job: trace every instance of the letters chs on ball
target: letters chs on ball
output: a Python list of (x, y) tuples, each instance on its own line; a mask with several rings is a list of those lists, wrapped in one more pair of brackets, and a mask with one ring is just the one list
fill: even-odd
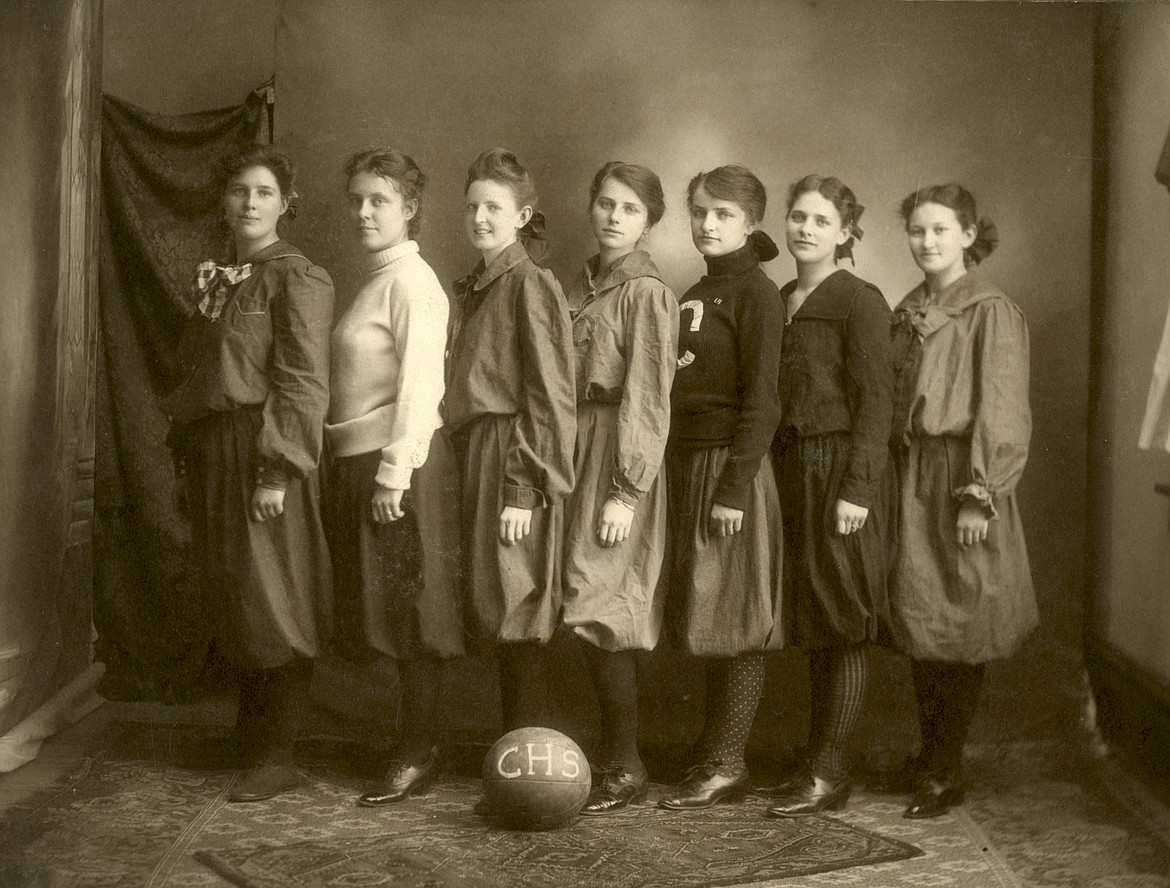
[[(527, 774), (525, 775), (523, 767), (506, 768), (505, 761), (509, 756), (520, 753), (519, 745), (510, 746), (501, 751), (496, 763), (496, 771), (506, 779), (513, 779), (524, 776), (536, 776), (535, 764), (541, 762), (545, 764), (544, 776), (553, 776), (553, 756), (551, 743), (527, 743)], [(575, 779), (580, 773), (579, 757), (575, 750), (561, 750), (562, 758), (559, 776), (569, 779)], [(539, 754), (533, 751), (542, 747), (545, 754)]]

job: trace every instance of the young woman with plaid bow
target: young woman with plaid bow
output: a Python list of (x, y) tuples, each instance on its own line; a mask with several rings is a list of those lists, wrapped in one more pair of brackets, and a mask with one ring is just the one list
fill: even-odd
[(318, 653), (318, 617), (330, 583), (329, 557), (320, 520), (317, 472), (328, 393), (329, 339), (335, 293), (328, 274), (279, 236), (278, 226), (293, 193), (293, 168), (287, 155), (272, 146), (253, 146), (223, 163), (222, 211), (233, 240), (227, 264), (202, 263), (196, 276), (194, 309), (182, 335), (178, 354), (183, 379), (163, 402), (172, 422), (171, 441), (192, 525), (192, 560), (218, 652), (241, 671), (242, 685), (234, 737), (242, 762), (254, 766), (230, 791), (231, 801), (265, 800), (301, 782), (291, 754), (300, 712), (307, 703), (313, 659)]

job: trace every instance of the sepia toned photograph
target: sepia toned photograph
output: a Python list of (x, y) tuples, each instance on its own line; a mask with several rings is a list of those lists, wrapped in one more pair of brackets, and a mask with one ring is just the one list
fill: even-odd
[(0, 888), (351, 888), (732, 888), (1170, 888), (1170, 4), (1154, 0), (1, 0), (0, 261), (0, 494)]

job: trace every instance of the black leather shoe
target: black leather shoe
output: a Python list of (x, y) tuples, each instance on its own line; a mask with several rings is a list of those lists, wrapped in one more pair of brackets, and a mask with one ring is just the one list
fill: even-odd
[(904, 812), (903, 817), (911, 819), (928, 819), (941, 816), (949, 812), (950, 808), (961, 803), (965, 795), (965, 787), (960, 777), (945, 775), (926, 777), (917, 790), (910, 805)]
[(404, 800), (411, 794), (420, 792), (428, 787), (438, 775), (438, 759), (437, 750), (432, 748), (426, 760), (416, 763), (400, 760), (392, 761), (383, 780), (359, 797), (358, 802), (359, 806), (374, 807)]
[(838, 810), (844, 807), (851, 793), (852, 787), (848, 779), (833, 781), (814, 776), (807, 776), (803, 784), (798, 791), (788, 796), (779, 803), (767, 809), (768, 816), (777, 817), (793, 817), (820, 813), (825, 810)]
[(591, 792), (580, 812), (583, 815), (594, 816), (612, 813), (645, 800), (649, 783), (648, 775), (644, 769), (638, 774), (627, 771), (620, 765), (600, 770), (601, 781)]
[(713, 762), (692, 768), (683, 784), (679, 786), (674, 794), (659, 800), (658, 807), (670, 810), (680, 810), (701, 809), (710, 807), (720, 801), (732, 801), (745, 795), (750, 791), (750, 777), (746, 768), (735, 775), (722, 774), (718, 770), (719, 763)]
[(297, 768), (293, 764), (266, 761), (246, 773), (234, 786), (228, 796), (229, 802), (247, 802), (267, 800), (283, 792), (300, 786), (303, 780)]

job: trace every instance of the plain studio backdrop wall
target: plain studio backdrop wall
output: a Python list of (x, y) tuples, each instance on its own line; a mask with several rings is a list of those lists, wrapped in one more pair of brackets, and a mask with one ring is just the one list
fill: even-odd
[[(478, 258), (464, 236), (461, 209), (466, 167), (481, 149), (498, 144), (514, 150), (535, 176), (553, 247), (551, 266), (566, 287), (596, 247), (587, 225), (587, 190), (594, 171), (609, 158), (644, 163), (660, 174), (667, 194), (668, 212), (647, 243), (668, 282), (679, 295), (702, 274), (703, 264), (690, 239), (684, 203), (685, 185), (696, 172), (734, 161), (751, 167), (768, 187), (770, 204), (763, 226), (782, 244), (785, 189), (808, 171), (836, 175), (852, 186), (866, 207), (856, 269), (895, 302), (920, 280), (894, 209), (905, 194), (923, 184), (955, 180), (966, 184), (997, 223), (1003, 241), (985, 271), (1021, 304), (1030, 322), (1033, 346), (1034, 449), (1021, 494), (1038, 587), (1061, 615), (1078, 610), (1082, 583), (1089, 276), (1092, 15), (1065, 4), (935, 3), (779, 3), (774, 0), (496, 3), (285, 0), (277, 4), (277, 138), (300, 164), (301, 211), (289, 237), (334, 275), (342, 307), (354, 291), (356, 252), (345, 205), (342, 163), (355, 150), (388, 143), (412, 155), (430, 178), (420, 242), (422, 253), (445, 282), (469, 272)], [(794, 274), (784, 248), (766, 270), (779, 284)]]
[[(178, 113), (234, 104), (276, 71), (275, 136), (299, 165), (300, 214), (287, 236), (334, 275), (343, 309), (359, 276), (340, 169), (350, 152), (389, 143), (413, 155), (431, 179), (420, 240), (422, 253), (446, 283), (469, 272), (478, 258), (464, 239), (461, 211), (466, 166), (482, 148), (500, 144), (513, 150), (533, 169), (549, 224), (552, 268), (566, 285), (595, 247), (586, 222), (587, 189), (594, 171), (609, 158), (645, 163), (661, 174), (669, 210), (647, 245), (679, 296), (704, 270), (689, 237), (684, 204), (685, 185), (694, 173), (729, 161), (749, 165), (768, 186), (771, 202), (763, 227), (782, 243), (785, 190), (807, 171), (838, 175), (855, 189), (866, 210), (856, 269), (895, 302), (919, 281), (895, 209), (904, 194), (923, 184), (955, 179), (968, 185), (1000, 229), (1002, 244), (985, 271), (1024, 307), (1032, 333), (1033, 451), (1020, 493), (1044, 622), (1021, 656), (994, 672), (990, 700), (1021, 696), (1028, 718), (1076, 720), (1075, 702), (1053, 694), (1036, 659), (1065, 661), (1078, 646), (1084, 562), (1094, 10), (1092, 4), (839, 2), (664, 0), (493, 0), (473, 4), (456, 0), (200, 0), (105, 0), (104, 90), (155, 112)], [(779, 284), (793, 276), (792, 262), (784, 252), (765, 269)], [(651, 684), (645, 703), (666, 696)]]

